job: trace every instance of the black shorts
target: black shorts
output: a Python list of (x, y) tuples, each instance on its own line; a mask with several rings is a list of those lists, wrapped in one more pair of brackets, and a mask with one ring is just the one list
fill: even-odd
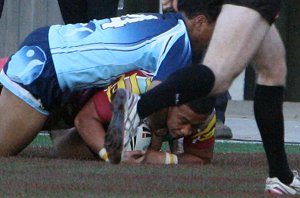
[(247, 7), (255, 10), (260, 13), (262, 17), (263, 17), (268, 21), (270, 25), (274, 22), (279, 15), (279, 13), (281, 5), (282, 0), (223, 0), (223, 4), (230, 4)]

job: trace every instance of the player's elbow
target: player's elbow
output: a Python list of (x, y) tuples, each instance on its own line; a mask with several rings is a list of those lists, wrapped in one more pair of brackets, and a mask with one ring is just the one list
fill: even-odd
[(83, 126), (85, 122), (85, 120), (86, 118), (79, 113), (75, 118), (74, 123), (75, 126), (78, 130), (79, 132), (80, 130)]

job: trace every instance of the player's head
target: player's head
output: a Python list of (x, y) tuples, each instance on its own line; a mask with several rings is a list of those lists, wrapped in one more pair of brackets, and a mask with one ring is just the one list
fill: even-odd
[(215, 22), (221, 10), (222, 2), (223, 1), (217, 0), (178, 0), (178, 11), (184, 12), (186, 16), (190, 19), (191, 19), (199, 15), (203, 15), (207, 18), (209, 22)]
[(215, 102), (215, 98), (203, 98), (205, 99), (200, 99), (192, 101), (182, 105), (171, 107), (169, 108), (168, 113), (167, 124), (170, 135), (174, 138), (177, 138), (191, 135), (193, 133), (194, 129), (199, 128), (202, 124), (207, 122), (208, 119), (214, 111)]
[(219, 14), (221, 9), (221, 5), (218, 0), (178, 0), (178, 11), (181, 12), (184, 18), (186, 27), (188, 31), (191, 44), (193, 52), (196, 55), (200, 53), (208, 45), (212, 35), (215, 26), (215, 22)]

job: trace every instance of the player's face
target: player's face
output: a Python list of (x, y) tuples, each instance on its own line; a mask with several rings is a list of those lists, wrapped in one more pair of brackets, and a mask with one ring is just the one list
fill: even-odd
[(193, 111), (186, 105), (179, 105), (181, 106), (170, 107), (168, 113), (167, 124), (170, 135), (174, 138), (178, 138), (188, 136), (192, 134), (195, 130), (197, 128), (206, 121), (209, 116), (209, 114), (198, 114)]
[(198, 54), (208, 45), (212, 35), (215, 25), (215, 23), (213, 22), (209, 22), (207, 18), (205, 16), (201, 15), (198, 16), (193, 18), (194, 19), (187, 20), (188, 24), (189, 33), (189, 37), (190, 39), (193, 52), (193, 54)]

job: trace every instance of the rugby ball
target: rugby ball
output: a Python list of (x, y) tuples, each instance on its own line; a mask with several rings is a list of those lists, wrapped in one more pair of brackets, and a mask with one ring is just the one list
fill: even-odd
[(125, 151), (143, 150), (147, 150), (151, 142), (151, 134), (149, 126), (144, 123), (143, 123), (138, 127), (137, 131), (137, 134), (131, 138), (130, 142), (127, 144), (124, 150)]

